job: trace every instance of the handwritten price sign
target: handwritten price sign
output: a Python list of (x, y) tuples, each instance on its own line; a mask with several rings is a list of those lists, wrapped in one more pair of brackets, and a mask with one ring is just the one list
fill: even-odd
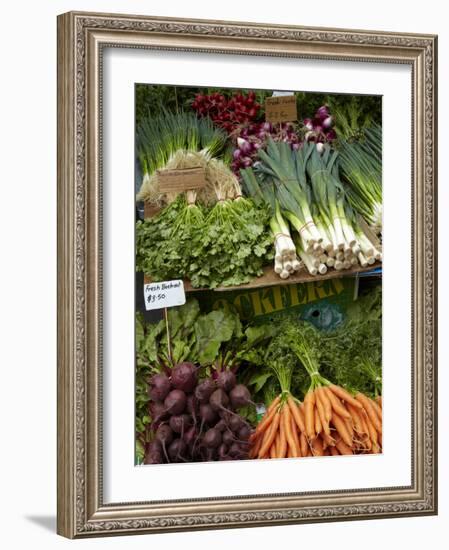
[(169, 307), (179, 306), (185, 304), (186, 298), (182, 279), (162, 282), (145, 284), (144, 287), (144, 295), (145, 307), (147, 311), (157, 309), (161, 309)]
[(297, 120), (297, 109), (296, 98), (293, 94), (288, 96), (277, 96), (267, 97), (265, 101), (265, 115), (266, 121), (273, 123), (291, 122)]

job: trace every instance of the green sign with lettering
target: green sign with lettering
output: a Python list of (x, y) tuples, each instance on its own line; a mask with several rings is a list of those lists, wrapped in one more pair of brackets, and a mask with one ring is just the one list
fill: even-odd
[(190, 293), (197, 298), (202, 309), (207, 310), (222, 308), (233, 306), (239, 313), (242, 320), (258, 323), (278, 319), (287, 315), (297, 315), (312, 322), (318, 327), (325, 330), (333, 328), (345, 319), (346, 306), (357, 297), (358, 281), (353, 277), (322, 280), (306, 283), (288, 284), (266, 287), (227, 291), (204, 291)]

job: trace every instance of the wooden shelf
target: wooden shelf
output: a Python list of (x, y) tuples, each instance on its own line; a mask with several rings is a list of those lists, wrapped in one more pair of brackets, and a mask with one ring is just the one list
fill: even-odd
[[(347, 277), (353, 277), (360, 273), (367, 273), (383, 266), (381, 262), (376, 262), (365, 268), (358, 266), (352, 269), (338, 271), (334, 269), (329, 269), (327, 273), (323, 275), (310, 275), (306, 270), (302, 270), (286, 279), (281, 279), (274, 271), (272, 266), (265, 266), (263, 275), (254, 279), (250, 282), (245, 284), (234, 286), (221, 286), (214, 289), (207, 288), (193, 288), (189, 280), (184, 280), (184, 287), (186, 292), (199, 291), (208, 291), (213, 290), (217, 292), (221, 292), (245, 289), (275, 286), (282, 284), (294, 284), (338, 278)], [(359, 217), (359, 222), (368, 238), (378, 249), (382, 248), (378, 238), (370, 229), (361, 217)], [(161, 209), (146, 202), (144, 203), (144, 217), (146, 218), (155, 216)], [(144, 283), (147, 284), (153, 282), (149, 277), (144, 276)]]
[[(222, 286), (214, 289), (206, 288), (193, 288), (189, 280), (184, 280), (184, 287), (187, 292), (213, 290), (216, 292), (221, 292), (245, 289), (266, 287), (275, 286), (282, 284), (293, 284), (347, 277), (354, 277), (361, 273), (367, 273), (383, 266), (381, 262), (377, 262), (365, 268), (360, 267), (338, 271), (334, 269), (330, 269), (326, 274), (314, 276), (305, 271), (300, 272), (292, 275), (286, 279), (282, 279), (276, 274), (271, 266), (265, 267), (263, 275), (254, 279), (250, 282), (245, 284), (234, 286)], [(153, 282), (150, 278), (145, 276), (143, 281), (146, 284)]]

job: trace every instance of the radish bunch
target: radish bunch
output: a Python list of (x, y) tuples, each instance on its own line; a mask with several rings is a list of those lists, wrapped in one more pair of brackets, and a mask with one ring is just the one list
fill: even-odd
[(153, 439), (146, 444), (144, 464), (157, 464), (177, 462), (194, 462), (244, 459), (248, 458), (249, 445), (248, 441), (253, 429), (237, 411), (251, 402), (250, 393), (244, 385), (237, 384), (235, 374), (229, 370), (224, 370), (212, 377), (198, 380), (198, 368), (191, 363), (183, 362), (172, 368), (170, 377), (162, 373), (153, 375), (149, 382), (148, 392), (150, 397), (149, 410), (152, 420)]
[(200, 117), (208, 117), (218, 126), (230, 133), (238, 126), (252, 122), (257, 118), (261, 106), (256, 100), (256, 96), (255, 92), (251, 91), (247, 95), (239, 93), (235, 94), (227, 99), (223, 94), (215, 93), (209, 95), (197, 94), (192, 104), (192, 107)]

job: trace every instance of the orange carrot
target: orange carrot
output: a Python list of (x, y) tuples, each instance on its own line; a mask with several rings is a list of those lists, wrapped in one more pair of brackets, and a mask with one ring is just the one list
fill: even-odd
[(343, 388), (334, 384), (330, 384), (328, 387), (335, 395), (347, 403), (351, 403), (354, 407), (358, 408), (362, 408), (361, 404), (353, 397)]
[(277, 396), (270, 405), (267, 410), (263, 418), (256, 428), (256, 433), (260, 433), (266, 430), (274, 417), (274, 415), (276, 412), (276, 407), (280, 400), (280, 396)]
[(367, 431), (364, 431), (364, 428), (361, 416), (358, 409), (354, 407), (350, 404), (348, 403), (347, 407), (350, 413), (352, 418), (353, 424), (355, 430), (358, 435), (364, 437), (362, 438), (366, 438), (368, 435)]
[(344, 421), (338, 414), (334, 413), (332, 419), (332, 421), (341, 438), (344, 442), (346, 444), (350, 447), (352, 446), (352, 438), (348, 430)]
[(381, 423), (382, 426), (382, 410), (376, 400), (372, 399), (370, 399), (372, 406), (376, 413), (380, 423)]
[(382, 409), (382, 396), (380, 395), (376, 397), (375, 400), (381, 409)]
[(330, 451), (328, 447), (327, 448), (323, 450), (323, 456), (330, 456)]
[(274, 459), (278, 457), (277, 456), (275, 443), (274, 441), (270, 448), (269, 453), (269, 455), (270, 459)]
[(262, 444), (263, 438), (261, 437), (259, 437), (255, 442), (251, 448), (249, 455), (249, 458), (256, 458), (258, 454)]
[[(285, 430), (284, 423), (281, 418), (280, 424), (279, 427), (279, 438), (278, 457), (281, 458), (285, 458), (285, 457), (287, 453), (287, 442), (285, 434)], [(282, 415), (282, 411), (281, 409), (281, 413)]]
[(279, 453), (280, 435), (280, 430), (278, 430), (278, 431), (272, 446), (274, 446), (275, 447), (276, 457), (279, 457)]
[(304, 400), (304, 416), (305, 422), (306, 434), (309, 440), (315, 439), (315, 423), (314, 414), (315, 396), (312, 390), (306, 393)]
[(287, 458), (294, 458), (294, 455), (292, 450), (289, 446), (288, 449), (287, 454)]
[(335, 446), (336, 441), (335, 440), (332, 436), (325, 434), (323, 434), (323, 441), (325, 442), (327, 447)]
[(327, 387), (323, 387), (323, 388), (331, 403), (333, 411), (343, 418), (350, 418), (350, 414), (347, 410), (343, 405), (337, 396)]
[(346, 445), (344, 441), (342, 439), (338, 441), (337, 440), (336, 447), (341, 455), (352, 455), (353, 453), (351, 446)]
[(278, 429), (280, 421), (280, 414), (276, 413), (271, 424), (270, 428), (266, 431), (264, 435), (263, 442), (259, 451), (259, 458), (266, 454), (269, 450), (277, 434)]
[[(329, 435), (330, 435), (330, 429), (329, 424), (326, 417), (326, 413), (323, 404), (322, 400), (319, 393), (317, 393), (316, 406), (317, 412), (317, 414), (319, 418), (321, 426), (321, 431)], [(319, 388), (318, 387), (316, 391), (317, 392)], [(317, 433), (321, 433), (319, 432), (317, 431)]]
[(287, 441), (288, 445), (292, 450), (293, 456), (299, 456), (299, 452), (296, 446), (295, 438), (292, 433), (292, 421), (290, 413), (290, 407), (286, 406), (282, 408), (283, 413), (282, 418), (284, 429), (285, 437)]
[(298, 432), (297, 425), (292, 415), (291, 418), (291, 429), (296, 448), (297, 452), (297, 456), (300, 457), (302, 456), (301, 449)]
[[(318, 410), (317, 406), (315, 405), (314, 415), (315, 421), (315, 431), (317, 435), (321, 433), (322, 431), (322, 425), (320, 416)], [(317, 405), (317, 401), (316, 399), (316, 403)]]
[(369, 418), (376, 429), (380, 434), (382, 431), (382, 426), (381, 422), (378, 417), (374, 408), (373, 402), (365, 395), (359, 392), (356, 396), (356, 398), (363, 406)]
[(331, 420), (332, 416), (332, 406), (330, 401), (324, 388), (320, 386), (316, 390), (316, 391), (321, 399), (321, 401), (325, 411), (325, 416), (328, 424)]
[(339, 453), (336, 447), (335, 446), (331, 446), (330, 448), (329, 446), (330, 454), (333, 456), (338, 456), (339, 454)]
[(320, 437), (316, 437), (312, 444), (312, 452), (314, 456), (323, 456), (323, 445), (322, 440)]
[(305, 432), (305, 428), (304, 421), (300, 413), (300, 409), (299, 408), (295, 403), (292, 397), (290, 396), (289, 396), (287, 401), (287, 405), (289, 406), (291, 414), (300, 432)]
[(301, 454), (303, 457), (307, 456), (307, 453), (309, 448), (306, 436), (304, 432), (303, 431), (300, 435), (300, 442)]
[(354, 431), (353, 426), (352, 419), (348, 419), (344, 418), (343, 420), (347, 429), (349, 434), (350, 434), (352, 440), (354, 437)]
[(372, 445), (372, 447), (373, 451), (375, 447), (378, 447), (378, 439), (377, 432), (374, 425), (371, 421), (370, 417), (366, 413), (365, 419), (368, 430), (368, 431)]

